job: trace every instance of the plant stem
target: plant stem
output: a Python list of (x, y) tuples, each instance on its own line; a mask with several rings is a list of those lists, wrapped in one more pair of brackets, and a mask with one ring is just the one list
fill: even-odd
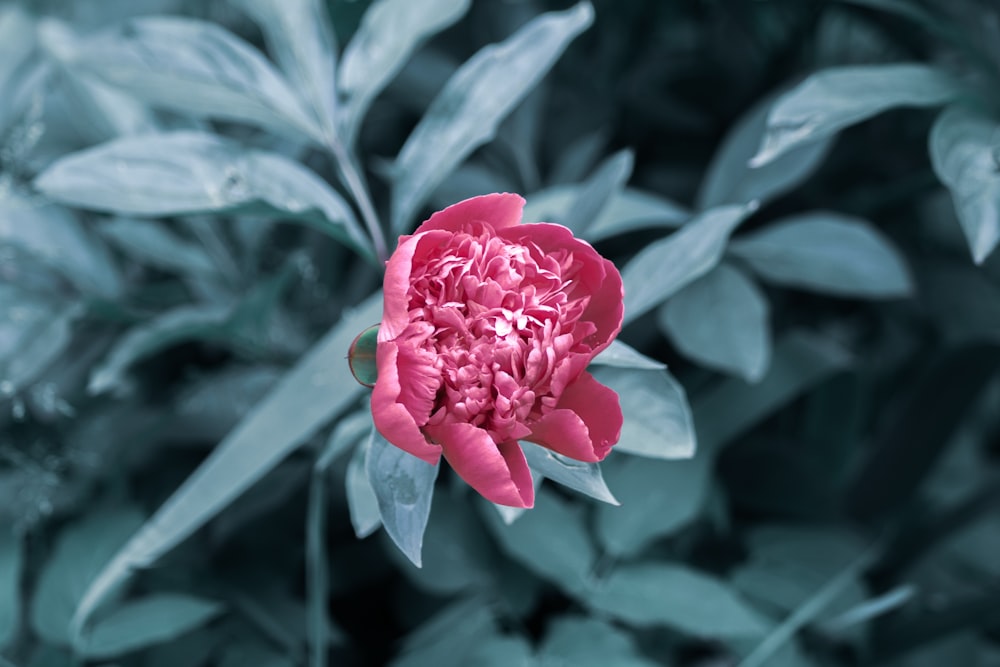
[(328, 147), (337, 164), (342, 181), (351, 193), (360, 210), (364, 222), (372, 239), (376, 256), (381, 264), (388, 259), (386, 240), (362, 176), (353, 159), (342, 143), (335, 140), (328, 141)]

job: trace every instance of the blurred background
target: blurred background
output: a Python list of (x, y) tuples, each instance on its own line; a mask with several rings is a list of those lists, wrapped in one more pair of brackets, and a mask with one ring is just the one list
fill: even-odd
[[(593, 0), (593, 4), (535, 0), (214, 0), (0, 2), (0, 666), (558, 665), (1000, 667), (1000, 260), (993, 249), (1000, 237), (1000, 7), (990, 0)], [(418, 569), (388, 536), (365, 455), (371, 421), (365, 390), (348, 375), (345, 357), (353, 336), (380, 319), (381, 252), (432, 212), (468, 196), (501, 190), (527, 197), (526, 220), (563, 222), (625, 273), (627, 322), (620, 339), (643, 355), (600, 369), (622, 398), (627, 423), (622, 443), (598, 469), (538, 454), (531, 466), (545, 478), (535, 509), (520, 515), (497, 510), (442, 468), (427, 521), (402, 526), (424, 548)]]

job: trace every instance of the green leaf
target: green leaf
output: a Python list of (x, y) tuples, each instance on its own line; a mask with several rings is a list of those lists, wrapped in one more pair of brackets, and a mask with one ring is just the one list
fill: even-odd
[[(585, 231), (582, 237), (594, 242), (630, 231), (649, 228), (676, 228), (692, 217), (690, 212), (671, 201), (638, 189), (626, 187), (619, 192), (613, 193), (597, 217)], [(566, 219), (571, 207), (580, 195), (581, 185), (558, 185), (528, 195), (522, 218), (527, 222), (560, 222)]]
[(696, 446), (695, 433), (684, 388), (665, 369), (647, 370), (609, 366), (590, 367), (595, 378), (618, 393), (624, 419), (620, 441), (615, 447), (616, 451), (662, 459), (690, 458), (694, 453)]
[(482, 599), (470, 598), (457, 600), (438, 612), (405, 638), (399, 655), (390, 663), (391, 667), (465, 667), (470, 664), (468, 657), (482, 641), (484, 637), (494, 635), (497, 630), (493, 613)]
[(612, 343), (591, 360), (592, 364), (625, 368), (631, 368), (649, 370), (666, 369), (665, 364), (642, 354), (616, 338)]
[(162, 223), (146, 220), (116, 218), (100, 226), (100, 233), (118, 247), (138, 261), (154, 267), (183, 274), (198, 275), (210, 274), (216, 271), (213, 261), (201, 247), (178, 236)]
[(31, 610), (31, 622), (34, 632), (46, 642), (59, 645), (71, 644), (71, 621), (78, 602), (82, 599), (90, 584), (119, 548), (142, 523), (143, 516), (134, 508), (115, 508), (95, 511), (64, 528), (57, 538), (54, 550), (42, 567), (33, 595)]
[(186, 595), (170, 593), (151, 594), (136, 601), (127, 602), (96, 622), (91, 630), (84, 635), (76, 647), (82, 656), (92, 659), (106, 659), (155, 644), (172, 640), (194, 630), (208, 622), (222, 611), (221, 604)]
[(345, 352), (357, 330), (381, 318), (382, 293), (377, 293), (349, 313), (289, 371), (280, 382), (214, 450), (208, 458), (115, 555), (88, 589), (77, 610), (74, 621), (78, 630), (103, 600), (138, 568), (147, 567), (211, 519), (280, 462), (284, 457), (355, 400), (363, 388), (353, 381), (344, 358)]
[(0, 530), (0, 648), (4, 647), (13, 636), (19, 622), (21, 613), (21, 593), (20, 589), (22, 572), (24, 561), (21, 540), (14, 535), (10, 527), (6, 526)]
[(817, 211), (789, 217), (735, 241), (730, 246), (731, 252), (748, 263), (758, 275), (776, 284), (801, 288), (847, 297), (879, 299), (904, 297), (912, 293), (913, 286), (904, 258), (891, 242), (867, 221), (836, 213)]
[(541, 79), (572, 40), (593, 22), (593, 7), (583, 1), (567, 11), (543, 13), (502, 43), (485, 47), (459, 68), (432, 103), (403, 146), (396, 160), (392, 202), (392, 229), (399, 233), (405, 231), (419, 207), (448, 174), (474, 150), (492, 138), (500, 122)]
[(339, 89), (344, 101), (341, 121), (346, 138), (345, 143), (353, 144), (368, 108), (377, 95), (395, 76), (406, 63), (411, 55), (425, 39), (458, 21), (467, 12), (471, 0), (428, 0), (418, 3), (407, 0), (377, 0), (368, 7), (357, 31), (345, 48), (339, 71)]
[(644, 657), (639, 651), (634, 640), (629, 634), (602, 620), (575, 616), (560, 616), (549, 625), (538, 652), (538, 667), (613, 667), (655, 667), (656, 663)]
[(529, 442), (521, 442), (520, 444), (530, 468), (535, 472), (551, 480), (598, 500), (615, 505), (619, 503), (605, 484), (599, 464), (576, 461)]
[(556, 584), (566, 591), (572, 593), (582, 591), (591, 575), (597, 554), (584, 522), (582, 507), (564, 500), (543, 486), (538, 490), (534, 508), (526, 512), (512, 524), (505, 526), (492, 510), (487, 513), (487, 525), (497, 539), (502, 550), (529, 570), (541, 577)]
[(92, 369), (88, 383), (88, 391), (94, 395), (123, 386), (126, 372), (131, 365), (180, 343), (196, 340), (218, 337), (222, 327), (232, 311), (229, 306), (213, 304), (199, 304), (178, 307), (160, 314), (126, 332), (118, 341), (108, 356)]
[(236, 4), (252, 16), (263, 32), (268, 48), (304, 104), (310, 108), (317, 122), (326, 134), (327, 141), (332, 141), (337, 135), (336, 121), (337, 101), (335, 72), (336, 68), (336, 42), (324, 2), (320, 0), (235, 0)]
[(342, 241), (349, 241), (355, 249), (370, 254), (369, 243), (349, 206), (339, 194), (313, 172), (278, 154), (242, 148), (239, 144), (208, 133), (186, 131), (123, 138), (59, 158), (36, 178), (35, 186), (48, 197), (78, 207), (121, 214), (157, 217), (212, 212), (253, 212), (297, 220)]
[(366, 459), (366, 472), (377, 501), (382, 524), (392, 540), (414, 565), (420, 567), (424, 531), (427, 525), (434, 492), (434, 484), (441, 464), (432, 465), (391, 444), (373, 427)]
[(51, 301), (8, 284), (0, 283), (0, 368), (0, 396), (16, 394), (38, 379), (66, 349), (72, 339), (72, 324), (82, 315), (83, 307), (80, 303), (68, 304)]
[(218, 661), (218, 667), (275, 667), (297, 667), (300, 663), (293, 659), (278, 652), (262, 639), (246, 637), (229, 643), (222, 651)]
[(738, 204), (753, 201), (765, 202), (779, 197), (805, 181), (815, 172), (827, 155), (834, 139), (832, 134), (813, 141), (807, 141), (792, 148), (772, 161), (757, 168), (750, 168), (748, 162), (760, 145), (767, 126), (767, 118), (776, 96), (770, 94), (744, 114), (729, 131), (714, 156), (702, 181), (696, 200), (696, 209), (703, 210), (726, 204)]
[(798, 395), (816, 384), (849, 366), (852, 360), (848, 352), (836, 344), (801, 331), (793, 331), (777, 340), (768, 372), (760, 382), (754, 385), (735, 379), (725, 381), (697, 398), (693, 405), (694, 421), (697, 429), (699, 446), (713, 453), (782, 407)]
[(596, 508), (596, 535), (608, 553), (619, 558), (635, 557), (657, 539), (672, 534), (696, 518), (705, 504), (710, 484), (711, 458), (708, 454), (700, 453), (690, 459), (683, 461), (664, 461), (635, 457), (612, 456), (603, 466), (609, 483), (615, 490), (621, 503), (620, 507), (601, 505)]
[(621, 192), (632, 173), (634, 162), (634, 154), (631, 150), (625, 149), (610, 156), (599, 165), (591, 176), (579, 186), (575, 200), (567, 212), (563, 222), (578, 236), (584, 236), (603, 210), (608, 206), (611, 200)]
[(356, 448), (352, 457), (347, 466), (345, 480), (345, 490), (351, 522), (357, 537), (362, 539), (374, 533), (381, 525), (381, 517), (379, 512), (378, 501), (366, 471), (366, 459), (370, 448), (371, 438), (369, 434)]
[(691, 636), (708, 639), (725, 639), (759, 637), (767, 631), (768, 624), (760, 615), (734, 593), (725, 582), (684, 566), (665, 563), (645, 563), (618, 567), (604, 579), (593, 582), (588, 590), (584, 602), (596, 611), (608, 614), (626, 623), (640, 628), (666, 626)]
[(13, 246), (30, 254), (64, 275), (82, 292), (110, 299), (116, 298), (122, 292), (122, 282), (112, 258), (100, 240), (90, 233), (65, 209), (31, 198), (26, 197), (0, 187), (0, 246)]
[(668, 237), (647, 245), (627, 264), (622, 272), (624, 286), (625, 322), (630, 322), (669, 298), (685, 286), (711, 270), (721, 258), (733, 230), (756, 210), (756, 203), (744, 205), (727, 205), (703, 212)]
[(763, 377), (770, 361), (771, 345), (768, 302), (766, 296), (754, 282), (738, 269), (724, 262), (677, 293), (660, 309), (658, 316), (660, 327), (682, 354), (710, 368), (742, 377), (749, 382), (757, 382)]
[(1000, 174), (998, 170), (998, 155), (1000, 151), (1000, 124), (996, 119), (959, 106), (947, 108), (938, 118), (929, 135), (930, 155), (935, 173), (951, 193), (957, 214), (975, 263), (982, 264), (1000, 242)]
[(793, 148), (828, 137), (849, 126), (896, 107), (923, 107), (943, 105), (955, 98), (960, 91), (958, 84), (945, 73), (923, 64), (902, 63), (901, 64), (848, 66), (831, 68), (812, 74), (802, 83), (779, 98), (768, 114), (767, 130), (757, 153), (750, 161), (751, 167), (762, 167)]
[(131, 19), (83, 43), (74, 58), (75, 65), (124, 90), (148, 104), (199, 117), (219, 118), (259, 125), (277, 132), (322, 142), (323, 136), (316, 121), (305, 109), (291, 86), (255, 48), (216, 24), (189, 18), (160, 16)]

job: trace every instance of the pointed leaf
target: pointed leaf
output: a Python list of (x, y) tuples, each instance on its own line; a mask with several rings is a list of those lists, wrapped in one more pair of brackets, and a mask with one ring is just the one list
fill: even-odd
[(734, 593), (725, 582), (684, 566), (664, 563), (624, 565), (610, 573), (605, 579), (593, 582), (586, 595), (585, 602), (596, 611), (609, 614), (631, 625), (642, 628), (660, 626), (669, 627), (691, 636), (702, 638), (738, 638), (759, 637), (766, 632), (768, 624), (760, 615)]
[(117, 218), (102, 225), (99, 229), (101, 234), (138, 261), (164, 270), (193, 275), (214, 273), (216, 269), (209, 255), (198, 245), (182, 238), (173, 232), (165, 224), (147, 220)]
[(776, 284), (802, 288), (841, 296), (878, 299), (904, 297), (913, 291), (912, 281), (902, 255), (891, 242), (867, 221), (831, 212), (811, 212), (787, 218), (733, 242), (730, 247), (732, 253), (746, 261), (758, 275)]
[(147, 567), (215, 516), (239, 495), (262, 477), (317, 430), (355, 400), (363, 388), (351, 379), (344, 355), (356, 331), (381, 318), (382, 295), (378, 293), (350, 312), (289, 371), (281, 381), (213, 451), (209, 457), (115, 555), (89, 587), (73, 618), (78, 630), (103, 600), (138, 568)]
[(592, 573), (597, 554), (585, 525), (581, 507), (577, 504), (572, 504), (543, 486), (538, 491), (534, 508), (527, 511), (512, 524), (505, 526), (492, 511), (488, 513), (487, 524), (497, 539), (503, 551), (534, 573), (560, 586), (563, 590), (571, 593), (581, 590)]
[(603, 480), (600, 466), (596, 463), (587, 463), (573, 460), (534, 444), (521, 441), (521, 446), (530, 467), (533, 471), (553, 481), (573, 489), (591, 497), (615, 505), (619, 504)]
[(76, 65), (150, 104), (199, 117), (219, 118), (256, 124), (281, 133), (322, 141), (322, 135), (315, 120), (303, 107), (290, 85), (259, 52), (243, 40), (216, 24), (189, 18), (163, 16), (130, 19), (116, 28), (103, 32), (82, 44), (74, 59)]
[(269, 49), (303, 102), (312, 110), (313, 116), (326, 133), (328, 142), (336, 137), (336, 43), (324, 1), (318, 0), (236, 0), (237, 4), (251, 15), (263, 31)]
[(801, 84), (778, 99), (768, 114), (767, 130), (757, 154), (750, 161), (751, 167), (761, 167), (795, 147), (830, 136), (849, 126), (896, 107), (922, 107), (942, 105), (955, 98), (960, 91), (958, 84), (945, 73), (923, 64), (901, 64), (849, 66), (831, 68), (812, 74)]
[(980, 265), (1000, 243), (1000, 174), (998, 170), (998, 157), (1000, 153), (1000, 121), (958, 106), (948, 109), (939, 116), (931, 131), (929, 139), (930, 154), (934, 170), (942, 182), (951, 192), (956, 211), (975, 263)]
[(232, 310), (229, 306), (211, 304), (182, 306), (161, 314), (131, 329), (123, 335), (111, 352), (101, 363), (92, 369), (87, 390), (94, 395), (122, 386), (126, 370), (133, 364), (177, 344), (193, 340), (217, 337)]
[(575, 616), (559, 616), (549, 624), (546, 635), (539, 648), (538, 667), (607, 667), (613, 665), (617, 667), (655, 667), (656, 663), (642, 656), (634, 640), (629, 634), (602, 620)]
[(376, 495), (368, 476), (366, 469), (366, 460), (370, 449), (371, 439), (370, 428), (364, 439), (357, 445), (346, 469), (345, 484), (345, 491), (351, 522), (358, 539), (362, 539), (374, 533), (382, 524)]
[(604, 466), (607, 478), (621, 500), (621, 507), (603, 506), (596, 507), (596, 534), (608, 553), (619, 558), (635, 557), (654, 541), (678, 530), (696, 518), (703, 508), (709, 489), (711, 466), (711, 457), (703, 452), (686, 461), (662, 461), (636, 457), (613, 457)]
[(684, 389), (665, 369), (647, 370), (609, 366), (598, 366), (589, 368), (595, 378), (618, 393), (624, 419), (619, 443), (615, 446), (615, 450), (646, 457), (666, 459), (690, 458), (695, 452), (695, 435), (689, 407)]
[(387, 533), (399, 548), (417, 567), (421, 567), (421, 550), (424, 532), (429, 517), (435, 482), (440, 465), (432, 465), (391, 444), (373, 428), (366, 460), (366, 470), (368, 478), (377, 500), (380, 517)]
[(339, 71), (339, 87), (341, 95), (345, 98), (342, 119), (347, 144), (353, 143), (368, 108), (378, 94), (395, 76), (406, 63), (410, 56), (425, 39), (453, 24), (467, 12), (471, 0), (428, 0), (418, 3), (407, 0), (377, 0), (370, 4), (357, 31), (345, 48)]
[(820, 165), (828, 153), (834, 138), (833, 134), (811, 141), (806, 141), (757, 169), (749, 167), (748, 162), (760, 145), (765, 133), (768, 115), (775, 101), (773, 94), (759, 102), (740, 118), (727, 134), (708, 168), (696, 198), (696, 208), (702, 210), (725, 204), (739, 204), (756, 200), (762, 203), (781, 196), (809, 178)]
[(649, 370), (666, 369), (666, 364), (646, 356), (616, 338), (611, 344), (590, 361), (593, 364), (626, 368)]
[(123, 138), (59, 158), (36, 178), (35, 186), (48, 197), (74, 206), (122, 214), (157, 217), (197, 213), (245, 210), (299, 220), (367, 252), (368, 242), (350, 208), (340, 195), (314, 173), (296, 162), (274, 153), (246, 149), (233, 142), (211, 134), (193, 131), (176, 132)]
[(205, 624), (222, 611), (221, 604), (186, 595), (169, 593), (159, 593), (126, 603), (98, 621), (76, 647), (81, 656), (92, 659), (105, 659), (177, 638)]
[(0, 396), (8, 396), (18, 393), (37, 379), (62, 353), (70, 342), (72, 335), (72, 324), (83, 312), (82, 304), (63, 304), (41, 298), (36, 294), (20, 289), (13, 285), (0, 283), (0, 360)]
[(672, 296), (683, 287), (711, 270), (721, 259), (730, 235), (740, 223), (756, 210), (756, 204), (723, 206), (701, 213), (670, 236), (647, 245), (627, 264), (622, 272), (625, 296), (625, 323), (630, 322)]
[(574, 231), (577, 236), (584, 236), (601, 213), (622, 190), (631, 175), (634, 164), (634, 153), (627, 149), (618, 152), (604, 160), (587, 180), (581, 184), (577, 191), (577, 195), (564, 220), (564, 224)]
[(0, 648), (4, 647), (13, 636), (21, 615), (21, 583), (22, 569), (24, 562), (21, 540), (17, 539), (8, 526), (0, 530)]
[(724, 262), (673, 296), (659, 311), (659, 322), (662, 329), (681, 353), (708, 367), (740, 376), (751, 382), (757, 382), (764, 374), (770, 361), (771, 345), (767, 298), (757, 285), (738, 269)]
[(81, 291), (111, 299), (117, 297), (123, 288), (112, 257), (100, 240), (93, 235), (66, 209), (40, 201), (38, 197), (28, 198), (0, 187), (0, 245), (14, 246), (41, 260), (65, 276)]
[(502, 43), (485, 47), (459, 68), (432, 103), (401, 149), (395, 165), (396, 176), (392, 194), (392, 229), (398, 233), (404, 232), (419, 207), (448, 174), (474, 150), (491, 139), (501, 121), (543, 77), (572, 40), (593, 22), (593, 8), (588, 2), (583, 2), (568, 10), (542, 14)]

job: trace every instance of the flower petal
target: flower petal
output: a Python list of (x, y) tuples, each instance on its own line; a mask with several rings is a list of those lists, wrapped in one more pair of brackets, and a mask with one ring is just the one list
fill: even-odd
[(544, 416), (532, 425), (532, 434), (527, 439), (572, 459), (588, 462), (602, 461), (620, 437), (623, 418), (617, 393), (598, 382), (588, 372), (583, 372), (576, 381), (567, 386), (554, 410)]
[(454, 422), (425, 427), (425, 431), (442, 446), (445, 458), (458, 475), (483, 496), (494, 503), (515, 507), (533, 507), (534, 491), (529, 467), (518, 444), (515, 440), (497, 445), (486, 431), (468, 423)]
[(379, 343), (376, 353), (378, 375), (371, 399), (371, 406), (375, 427), (390, 443), (431, 464), (436, 464), (440, 458), (442, 446), (429, 443), (421, 431), (416, 420), (404, 404), (398, 402), (402, 393), (401, 384), (409, 379), (409, 373), (404, 360), (401, 374), (398, 345), (390, 341)]
[(496, 193), (466, 199), (435, 213), (417, 228), (415, 234), (435, 230), (458, 231), (472, 222), (486, 222), (496, 229), (520, 225), (525, 200), (521, 196), (509, 193)]

